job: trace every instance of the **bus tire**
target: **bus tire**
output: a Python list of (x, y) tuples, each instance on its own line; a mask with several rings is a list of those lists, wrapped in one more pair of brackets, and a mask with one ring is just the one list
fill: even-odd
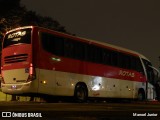
[(138, 101), (144, 101), (145, 99), (145, 94), (144, 90), (140, 89), (138, 92)]
[(79, 85), (76, 85), (74, 93), (74, 97), (76, 102), (81, 102), (79, 103), (86, 102), (87, 101), (88, 93), (86, 85), (81, 84), (77, 84)]

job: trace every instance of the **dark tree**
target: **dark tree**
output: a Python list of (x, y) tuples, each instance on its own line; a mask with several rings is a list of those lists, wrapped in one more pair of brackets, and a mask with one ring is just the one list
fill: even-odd
[(64, 26), (60, 25), (58, 21), (54, 20), (50, 17), (44, 17), (36, 14), (36, 12), (32, 11), (27, 11), (27, 9), (23, 6), (20, 5), (20, 0), (0, 0), (0, 39), (1, 39), (5, 32), (13, 28), (15, 28), (21, 26), (34, 25), (43, 27), (67, 33)]

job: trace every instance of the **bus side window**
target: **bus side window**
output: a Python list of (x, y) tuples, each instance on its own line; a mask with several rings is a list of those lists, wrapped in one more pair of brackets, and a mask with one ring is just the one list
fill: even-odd
[(54, 36), (52, 36), (52, 44), (53, 42), (52, 47), (52, 53), (56, 55), (63, 56), (64, 54), (64, 39), (60, 37)]
[(111, 53), (111, 59), (110, 57), (111, 61), (111, 65), (116, 66), (118, 66), (118, 56), (117, 52), (113, 51)]
[(96, 63), (98, 63), (102, 64), (102, 49), (100, 47), (96, 46), (95, 45), (94, 55), (94, 59)]
[(127, 68), (127, 62), (128, 64), (127, 57), (124, 53), (119, 53), (118, 56), (118, 66), (125, 69)]
[(103, 51), (103, 55), (102, 53), (103, 59), (102, 57), (103, 60), (103, 64), (111, 65), (111, 51), (110, 51), (106, 49), (104, 49)]
[(144, 76), (144, 72), (140, 59), (141, 58), (135, 57), (136, 67), (135, 69), (139, 72), (143, 74)]
[(50, 35), (46, 33), (41, 33), (41, 41), (43, 49), (49, 52), (51, 52), (52, 51), (50, 46), (51, 42), (50, 44), (51, 39)]
[(131, 69), (131, 56), (127, 55), (126, 56), (126, 67), (127, 69)]
[(91, 62), (95, 62), (94, 59), (94, 49), (92, 45), (91, 44), (87, 44), (86, 49), (86, 60)]
[(118, 66), (121, 68), (125, 68), (124, 61), (124, 55), (121, 53), (119, 53), (118, 56)]
[(74, 41), (73, 41), (70, 39), (66, 38), (65, 40), (64, 38), (64, 55), (67, 57), (74, 58), (74, 49), (75, 45), (74, 47)]
[(99, 63), (101, 64), (102, 62), (102, 55), (101, 48), (97, 47), (99, 46), (94, 46), (94, 44), (91, 48), (90, 52), (92, 55), (92, 62)]
[(85, 58), (85, 44), (81, 42), (75, 41), (74, 45), (75, 43), (74, 47), (75, 45), (74, 50), (74, 58), (82, 60), (86, 59)]
[(43, 49), (53, 54), (63, 56), (64, 52), (64, 42), (63, 38), (47, 33), (43, 33), (42, 31), (41, 36), (41, 41)]
[(136, 60), (134, 56), (132, 56), (131, 59), (131, 69), (133, 70), (137, 70), (136, 65)]

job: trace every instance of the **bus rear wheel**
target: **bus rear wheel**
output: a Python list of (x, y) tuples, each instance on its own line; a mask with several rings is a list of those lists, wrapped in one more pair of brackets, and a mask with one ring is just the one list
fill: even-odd
[(145, 99), (145, 92), (143, 90), (139, 90), (138, 95), (138, 101), (144, 101)]
[(76, 86), (74, 94), (75, 100), (77, 102), (86, 102), (87, 100), (88, 94), (86, 86), (82, 84), (80, 84)]

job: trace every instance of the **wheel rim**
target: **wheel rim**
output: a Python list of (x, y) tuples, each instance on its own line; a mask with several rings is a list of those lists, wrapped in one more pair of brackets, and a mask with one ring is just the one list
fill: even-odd
[(84, 100), (85, 98), (85, 92), (82, 88), (78, 90), (80, 91), (77, 92), (77, 98), (80, 100)]
[(143, 101), (144, 100), (144, 96), (143, 92), (139, 92), (138, 95), (138, 99), (139, 101)]
[(142, 93), (139, 93), (138, 96), (138, 100), (141, 100), (139, 101), (143, 100), (143, 96)]
[(77, 86), (76, 90), (75, 91), (75, 95), (76, 101), (81, 102), (85, 102), (86, 98), (87, 98), (87, 94), (86, 89), (84, 86)]

